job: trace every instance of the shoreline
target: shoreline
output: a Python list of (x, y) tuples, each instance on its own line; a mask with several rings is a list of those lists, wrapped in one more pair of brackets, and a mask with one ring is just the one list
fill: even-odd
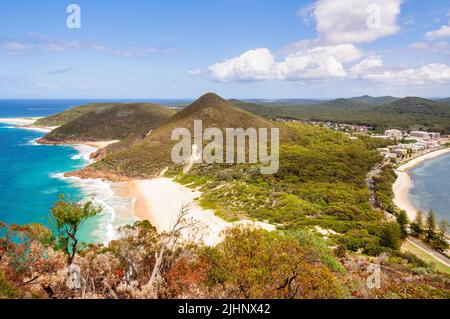
[(450, 153), (450, 148), (444, 148), (427, 153), (413, 159), (399, 166), (395, 171), (398, 177), (392, 187), (394, 193), (394, 197), (393, 201), (396, 206), (406, 212), (410, 221), (414, 220), (419, 210), (412, 203), (409, 198), (409, 193), (413, 186), (413, 182), (411, 176), (410, 170), (416, 166), (428, 160), (434, 159), (444, 155)]
[[(105, 179), (93, 178), (81, 178), (73, 176), (68, 176), (63, 172), (57, 172), (50, 175), (50, 178), (55, 178), (63, 180), (77, 188), (83, 194), (83, 198), (88, 199), (90, 198), (103, 209), (103, 213), (97, 217), (99, 222), (94, 226), (87, 226), (90, 229), (88, 241), (92, 240), (96, 242), (100, 242), (107, 243), (116, 238), (117, 228), (126, 224), (137, 220), (131, 212), (134, 205), (134, 199), (127, 196), (124, 191), (125, 186), (120, 183), (115, 183)], [(84, 160), (83, 168), (95, 161), (91, 156), (100, 150), (111, 144), (119, 141), (82, 141), (58, 143), (40, 143), (38, 138), (35, 143), (43, 145), (68, 146), (76, 150), (78, 154), (70, 158), (73, 160)], [(46, 134), (58, 127), (46, 127), (32, 125), (41, 117), (18, 117), (16, 118), (0, 118), (0, 123), (10, 125), (15, 128), (35, 131)]]
[(245, 220), (234, 222), (228, 222), (217, 216), (214, 211), (201, 208), (195, 201), (201, 196), (201, 192), (195, 191), (174, 181), (173, 179), (162, 177), (153, 179), (145, 180), (135, 180), (127, 182), (128, 187), (130, 194), (136, 198), (133, 214), (141, 220), (148, 220), (159, 232), (170, 231), (175, 223), (177, 216), (183, 207), (187, 207), (187, 219), (197, 222), (195, 227), (181, 234), (184, 239), (194, 239), (193, 237), (207, 245), (213, 246), (219, 243), (223, 240), (223, 232), (228, 228), (240, 225), (252, 225), (270, 231), (276, 230), (274, 225), (257, 221)]

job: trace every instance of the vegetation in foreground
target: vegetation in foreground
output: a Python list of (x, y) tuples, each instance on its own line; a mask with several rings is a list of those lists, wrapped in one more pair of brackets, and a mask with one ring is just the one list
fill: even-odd
[[(191, 187), (200, 189), (204, 194), (198, 201), (204, 207), (213, 209), (226, 220), (247, 218), (265, 220), (278, 225), (278, 230), (272, 233), (248, 228), (239, 228), (228, 231), (223, 242), (216, 247), (205, 247), (196, 242), (180, 243), (180, 228), (161, 235), (147, 222), (121, 228), (122, 237), (106, 246), (79, 247), (71, 236), (62, 241), (60, 232), (55, 233), (59, 239), (40, 235), (36, 237), (36, 226), (4, 226), (5, 237), (0, 264), (6, 286), (26, 297), (154, 298), (352, 298), (447, 298), (450, 290), (448, 277), (438, 273), (429, 265), (413, 255), (399, 252), (401, 243), (408, 233), (408, 220), (392, 207), (390, 184), (393, 176), (391, 167), (384, 167), (381, 176), (375, 180), (375, 191), (382, 207), (396, 216), (397, 221), (389, 221), (383, 212), (375, 210), (369, 202), (370, 195), (366, 183), (366, 174), (380, 159), (376, 151), (385, 142), (362, 136), (354, 141), (342, 134), (318, 127), (297, 123), (275, 123), (237, 109), (228, 102), (213, 94), (208, 94), (165, 121), (148, 136), (119, 150), (114, 150), (106, 157), (84, 171), (90, 174), (108, 173), (129, 178), (158, 176), (163, 168), (169, 166), (168, 175)], [(172, 165), (169, 153), (174, 142), (169, 139), (174, 127), (191, 127), (195, 119), (203, 120), (207, 127), (277, 127), (281, 129), (280, 171), (272, 176), (260, 176), (259, 168), (245, 165), (194, 165), (189, 174), (181, 174), (182, 166)], [(67, 274), (56, 276), (60, 269), (72, 263), (79, 265), (91, 283), (76, 291), (70, 291), (63, 284)], [(372, 263), (382, 265), (382, 286), (377, 289), (367, 289), (367, 271)], [(37, 261), (44, 250), (46, 268), (35, 274), (29, 252), (32, 246), (38, 248)], [(195, 226), (181, 216), (177, 227), (188, 228)], [(22, 273), (9, 265), (25, 262)], [(18, 236), (25, 239), (20, 245), (10, 239)], [(314, 234), (315, 229), (326, 234), (324, 239)], [(55, 256), (54, 269), (48, 270), (52, 264), (50, 256)], [(47, 278), (51, 286), (42, 283), (40, 278)], [(40, 225), (38, 230), (53, 236), (54, 232), (44, 231)], [(76, 207), (83, 209), (72, 202), (67, 208)], [(61, 243), (70, 243), (67, 250)], [(21, 288), (28, 279), (33, 281)]]
[[(61, 231), (54, 233), (41, 225), (9, 226), (0, 223), (0, 229), (3, 235), (0, 239), (0, 298), (224, 298), (283, 298), (287, 299), (348, 298), (450, 298), (450, 278), (435, 272), (424, 262), (413, 255), (392, 251), (377, 257), (366, 257), (329, 248), (328, 241), (306, 230), (281, 230), (270, 232), (258, 229), (238, 227), (226, 231), (224, 241), (215, 247), (204, 247), (192, 235), (189, 241), (184, 241), (180, 235), (184, 231), (194, 231), (197, 225), (188, 219), (185, 212), (181, 211), (171, 231), (160, 234), (147, 222), (141, 222), (121, 228), (121, 237), (105, 247), (101, 245), (82, 246), (72, 236), (82, 221), (97, 213), (89, 203), (81, 204), (65, 202), (61, 199), (52, 210), (52, 215)], [(373, 263), (381, 266), (381, 286), (371, 287), (366, 284)], [(71, 249), (66, 249), (69, 242)]]

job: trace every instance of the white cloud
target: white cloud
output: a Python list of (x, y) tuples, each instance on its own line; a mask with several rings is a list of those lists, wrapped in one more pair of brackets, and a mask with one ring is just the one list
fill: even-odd
[(202, 74), (202, 72), (199, 68), (195, 68), (195, 69), (188, 70), (187, 73), (190, 76), (198, 76)]
[(389, 83), (392, 85), (421, 85), (433, 83), (441, 83), (439, 84), (450, 82), (450, 66), (446, 65), (447, 64), (434, 63), (415, 68), (399, 68), (384, 66), (382, 59), (378, 56), (372, 56), (365, 59), (352, 67), (349, 71), (353, 77), (362, 79)]
[(337, 44), (346, 43), (362, 43), (371, 42), (383, 37), (397, 33), (400, 30), (396, 20), (400, 12), (401, 0), (318, 0), (314, 7), (314, 15), (316, 20), (319, 39), (324, 42)]
[(429, 39), (441, 38), (446, 37), (450, 37), (450, 26), (444, 25), (439, 29), (434, 31), (430, 31), (425, 34), (425, 36)]
[(289, 55), (282, 62), (276, 62), (274, 57), (268, 49), (262, 48), (248, 51), (238, 57), (226, 60), (215, 64), (209, 67), (213, 79), (220, 81), (230, 81), (234, 80), (243, 81), (274, 80), (274, 79), (294, 81), (304, 79), (320, 79), (332, 77), (346, 77), (347, 74), (344, 68), (344, 64), (354, 61), (360, 58), (362, 54), (360, 50), (351, 44), (343, 45), (318, 47), (297, 52)]
[[(385, 66), (380, 55), (365, 56), (364, 52), (353, 44), (371, 42), (383, 37), (396, 33), (399, 29), (396, 21), (399, 14), (402, 0), (319, 0), (312, 6), (306, 6), (298, 14), (308, 21), (313, 16), (317, 24), (318, 37), (314, 39), (306, 39), (292, 45), (284, 52), (285, 57), (277, 60), (272, 52), (266, 48), (250, 50), (236, 57), (225, 60), (208, 67), (213, 79), (220, 81), (249, 81), (280, 80), (293, 81), (331, 79), (356, 79), (384, 83), (392, 86), (403, 85), (416, 85), (450, 83), (450, 66), (440, 63), (432, 63), (417, 67), (409, 67)], [(430, 50), (436, 52), (448, 52), (448, 44), (444, 42), (430, 44), (424, 43), (414, 43), (409, 47), (413, 49)]]
[(53, 53), (58, 53), (81, 50), (83, 49), (109, 53), (115, 56), (125, 58), (143, 58), (158, 53), (166, 53), (172, 51), (168, 49), (164, 49), (147, 47), (132, 47), (120, 49), (113, 49), (98, 43), (87, 42), (69, 41), (65, 42), (56, 40), (48, 36), (34, 33), (30, 33), (25, 39), (19, 40), (9, 40), (0, 42), (0, 51), (7, 54), (13, 55), (30, 54), (36, 52), (43, 51)]
[(111, 50), (113, 55), (120, 57), (133, 59), (134, 58), (144, 58), (157, 53), (167, 53), (171, 51), (167, 49), (152, 48), (148, 48), (133, 47), (119, 50)]
[(352, 76), (357, 77), (363, 75), (368, 72), (375, 69), (383, 66), (383, 62), (380, 56), (370, 56), (356, 64), (351, 67), (349, 71), (350, 72)]
[(260, 49), (249, 50), (238, 57), (225, 60), (208, 67), (214, 80), (223, 81), (237, 80), (246, 81), (267, 80), (273, 78), (273, 74), (275, 63), (274, 57), (268, 49), (264, 48), (258, 48)]
[(403, 20), (403, 25), (407, 26), (414, 25), (416, 22), (414, 17), (409, 17)]
[(34, 85), (40, 88), (51, 89), (59, 89), (59, 86), (54, 84), (38, 82), (37, 82), (35, 83), (34, 84)]
[(446, 41), (441, 41), (439, 42), (428, 43), (422, 42), (417, 42), (413, 43), (408, 47), (411, 49), (419, 50), (423, 50), (435, 53), (439, 53), (447, 55), (450, 55), (450, 44)]
[(289, 80), (314, 79), (320, 79), (332, 77), (343, 78), (347, 76), (347, 72), (345, 71), (344, 64), (357, 60), (362, 56), (361, 50), (350, 44), (344, 45), (318, 47), (301, 51), (287, 56), (284, 61), (276, 65), (276, 73), (278, 79)]

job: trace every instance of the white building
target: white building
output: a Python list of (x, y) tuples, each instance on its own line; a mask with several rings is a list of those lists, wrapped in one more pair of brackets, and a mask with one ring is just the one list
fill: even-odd
[(403, 132), (397, 129), (390, 129), (385, 131), (384, 135), (392, 139), (401, 140), (403, 137)]
[(441, 137), (441, 134), (437, 132), (416, 131), (411, 131), (410, 136), (413, 137), (427, 140), (430, 139), (437, 139)]

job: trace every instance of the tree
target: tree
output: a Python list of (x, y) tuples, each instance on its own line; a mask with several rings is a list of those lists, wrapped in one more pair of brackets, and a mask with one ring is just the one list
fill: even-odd
[(415, 220), (411, 225), (411, 229), (413, 236), (418, 237), (419, 237), (423, 234), (424, 230), (424, 227), (423, 216), (422, 212), (418, 212), (416, 216)]
[(449, 225), (448, 221), (445, 220), (441, 220), (439, 224), (439, 232), (440, 238), (441, 240), (445, 240)]
[(409, 223), (408, 217), (406, 212), (403, 210), (402, 210), (397, 217), (397, 221), (400, 227), (401, 234), (401, 238), (404, 239), (408, 236), (408, 232), (407, 227)]
[(426, 240), (428, 244), (429, 243), (433, 240), (434, 240), (436, 236), (435, 231), (435, 219), (434, 212), (432, 211), (430, 211), (427, 218), (426, 236)]
[(389, 222), (391, 223), (388, 223), (384, 226), (380, 242), (381, 245), (385, 247), (391, 248), (395, 250), (399, 249), (400, 244), (401, 232), (400, 227), (397, 223), (393, 222)]
[(55, 203), (51, 209), (51, 214), (53, 218), (51, 222), (55, 229), (57, 234), (57, 241), (61, 249), (63, 250), (67, 257), (67, 263), (69, 267), (71, 265), (78, 249), (78, 241), (77, 234), (82, 224), (88, 219), (97, 215), (101, 210), (94, 207), (92, 201), (89, 201), (85, 203), (78, 203), (66, 201), (63, 195), (61, 195), (60, 200)]
[(448, 249), (449, 245), (446, 238), (446, 234), (448, 229), (448, 222), (445, 220), (441, 220), (439, 224), (439, 236), (436, 236), (436, 233), (435, 237), (432, 242), (432, 246), (437, 250), (443, 252)]

